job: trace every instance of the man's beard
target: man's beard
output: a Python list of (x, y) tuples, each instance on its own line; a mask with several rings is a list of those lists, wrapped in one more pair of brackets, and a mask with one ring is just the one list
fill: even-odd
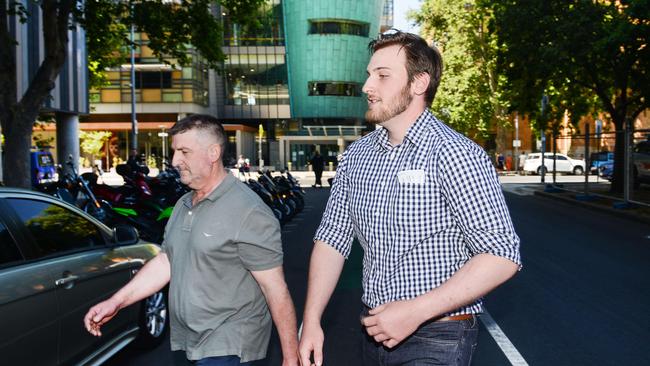
[[(379, 108), (375, 107), (377, 109), (373, 110), (369, 108), (365, 115), (366, 120), (370, 123), (375, 124), (383, 123), (405, 111), (411, 103), (413, 98), (410, 93), (410, 83), (406, 83), (408, 84), (401, 90), (396, 99), (395, 102), (389, 105), (383, 105)], [(384, 103), (383, 98), (380, 103)]]

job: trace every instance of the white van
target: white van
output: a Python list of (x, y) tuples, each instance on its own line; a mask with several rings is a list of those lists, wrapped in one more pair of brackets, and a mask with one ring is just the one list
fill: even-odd
[[(545, 153), (544, 160), (544, 167), (542, 164), (541, 153), (530, 153), (526, 158), (523, 169), (527, 173), (540, 174), (543, 172), (552, 172), (554, 164), (554, 153)], [(555, 154), (555, 162), (556, 172), (573, 173), (571, 174), (580, 175), (584, 173), (586, 164), (584, 160), (573, 159), (563, 154)]]

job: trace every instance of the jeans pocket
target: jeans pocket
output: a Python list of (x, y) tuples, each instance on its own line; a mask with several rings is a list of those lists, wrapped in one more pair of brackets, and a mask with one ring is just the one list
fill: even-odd
[(420, 327), (411, 337), (421, 342), (454, 346), (458, 345), (462, 337), (462, 333), (463, 329), (462, 325), (455, 321), (451, 321), (447, 322), (433, 322)]

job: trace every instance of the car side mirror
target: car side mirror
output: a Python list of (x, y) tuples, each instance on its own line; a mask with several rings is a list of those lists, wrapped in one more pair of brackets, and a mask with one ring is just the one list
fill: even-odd
[(136, 244), (139, 240), (139, 235), (137, 230), (133, 226), (127, 225), (119, 225), (113, 228), (113, 241), (118, 245), (127, 245)]

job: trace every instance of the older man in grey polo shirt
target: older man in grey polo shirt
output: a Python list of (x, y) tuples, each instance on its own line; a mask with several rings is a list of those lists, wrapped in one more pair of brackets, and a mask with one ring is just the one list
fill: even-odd
[(203, 115), (194, 115), (178, 121), (171, 130), (174, 155), (172, 163), (180, 171), (181, 181), (194, 190), (180, 199), (166, 228), (162, 251), (144, 267), (133, 280), (109, 299), (91, 308), (85, 318), (85, 324), (91, 334), (100, 335), (99, 327), (113, 317), (119, 310), (156, 292), (169, 283), (169, 297), (171, 316), (171, 350), (183, 350), (196, 365), (242, 365), (265, 357), (273, 319), (279, 334), (284, 358), (283, 365), (298, 365), (296, 320), (294, 307), (285, 282), (282, 267), (282, 250), (279, 224), (270, 210), (251, 190), (225, 170), (222, 160), (225, 143), (225, 134), (222, 126), (214, 117)]

